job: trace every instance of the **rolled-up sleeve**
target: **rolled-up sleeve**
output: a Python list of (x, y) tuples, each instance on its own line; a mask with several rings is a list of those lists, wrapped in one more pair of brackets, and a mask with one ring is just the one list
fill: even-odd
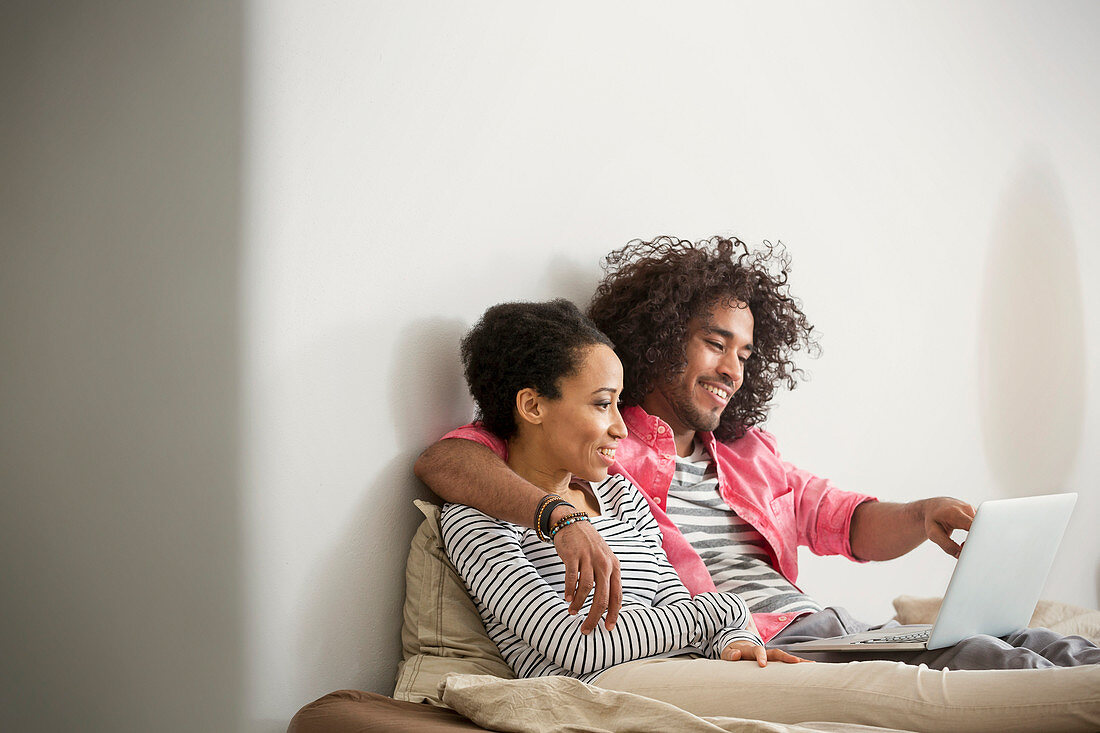
[(455, 429), (444, 435), (440, 440), (455, 439), (463, 439), (482, 444), (494, 452), (503, 460), (507, 460), (508, 452), (506, 442), (487, 430), (478, 423), (471, 423)]
[(798, 533), (798, 544), (806, 546), (816, 555), (841, 555), (858, 562), (863, 562), (853, 555), (850, 539), (851, 520), (857, 506), (867, 501), (877, 501), (876, 497), (860, 493), (840, 490), (827, 479), (820, 478), (789, 463), (784, 462), (788, 485), (793, 495), (795, 519)]

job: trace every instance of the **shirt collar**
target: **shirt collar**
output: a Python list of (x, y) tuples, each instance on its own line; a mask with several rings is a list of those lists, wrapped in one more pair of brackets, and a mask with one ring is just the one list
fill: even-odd
[[(668, 436), (668, 440), (672, 440), (672, 428), (660, 418), (649, 414), (640, 406), (625, 407), (621, 412), (629, 433), (637, 437), (650, 446), (654, 446), (659, 438)], [(713, 455), (715, 439), (711, 432), (697, 431), (696, 436), (701, 439), (708, 451)]]
[(631, 406), (623, 409), (621, 413), (629, 433), (635, 436), (652, 447), (658, 435), (658, 427), (664, 426), (666, 430), (671, 430), (660, 418), (649, 415), (641, 406)]

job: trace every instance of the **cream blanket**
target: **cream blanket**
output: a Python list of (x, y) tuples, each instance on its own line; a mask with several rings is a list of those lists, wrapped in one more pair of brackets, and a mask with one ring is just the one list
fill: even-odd
[[(439, 686), (442, 703), (489, 730), (543, 733), (634, 731), (644, 733), (675, 730), (690, 733), (733, 731), (750, 733), (857, 732), (897, 733), (900, 729), (832, 722), (804, 722), (796, 725), (729, 717), (699, 717), (671, 704), (632, 693), (600, 688), (564, 676), (505, 680), (490, 675), (447, 674)], [(1030, 625), (1046, 627), (1063, 634), (1078, 634), (1097, 643), (1100, 638), (1100, 612), (1050, 601), (1040, 601)], [(1100, 687), (1096, 670), (1077, 670), (1074, 680), (1087, 673), (1084, 689), (1098, 690), (1085, 701), (1071, 696), (1077, 709), (1085, 710), (1085, 722), (1071, 714), (1055, 728), (1092, 730), (1100, 712)], [(943, 599), (902, 596), (893, 601), (900, 623), (932, 623)], [(997, 694), (1014, 694), (998, 684), (977, 693), (991, 712), (998, 709)], [(960, 680), (977, 680), (988, 672), (952, 672)], [(941, 712), (933, 720), (953, 720), (949, 704)], [(1013, 726), (990, 720), (993, 729), (1004, 730)], [(1042, 679), (1058, 688), (1062, 682), (1046, 675)], [(916, 721), (901, 715), (902, 724), (913, 725)], [(871, 669), (860, 665), (889, 663), (864, 662), (855, 664), (861, 669)], [(902, 680), (908, 695), (912, 680)], [(819, 673), (831, 665), (813, 665)], [(997, 675), (1021, 674), (1017, 672), (993, 672)], [(1038, 678), (1019, 678), (1033, 681)]]

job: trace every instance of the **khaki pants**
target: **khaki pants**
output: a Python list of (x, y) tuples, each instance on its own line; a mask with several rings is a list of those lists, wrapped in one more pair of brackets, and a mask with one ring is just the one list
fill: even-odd
[(699, 716), (727, 716), (787, 723), (818, 721), (842, 722), (916, 731), (1021, 731), (1100, 730), (1100, 665), (1042, 669), (969, 671), (934, 671), (926, 667), (886, 661), (787, 664), (772, 662), (762, 669), (753, 662), (729, 662), (699, 659), (675, 658), (632, 662), (607, 669), (593, 684), (601, 688), (634, 693), (666, 702)]

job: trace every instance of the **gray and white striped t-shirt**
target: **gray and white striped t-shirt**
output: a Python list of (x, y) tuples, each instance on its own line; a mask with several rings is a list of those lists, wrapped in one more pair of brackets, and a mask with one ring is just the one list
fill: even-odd
[(734, 512), (722, 498), (718, 490), (718, 477), (714, 462), (701, 443), (696, 441), (692, 455), (686, 458), (676, 457), (676, 469), (669, 491), (666, 510), (669, 517), (703, 560), (718, 590), (739, 594), (753, 613), (799, 613), (820, 611), (822, 607), (791, 584), (772, 566), (763, 536)]

